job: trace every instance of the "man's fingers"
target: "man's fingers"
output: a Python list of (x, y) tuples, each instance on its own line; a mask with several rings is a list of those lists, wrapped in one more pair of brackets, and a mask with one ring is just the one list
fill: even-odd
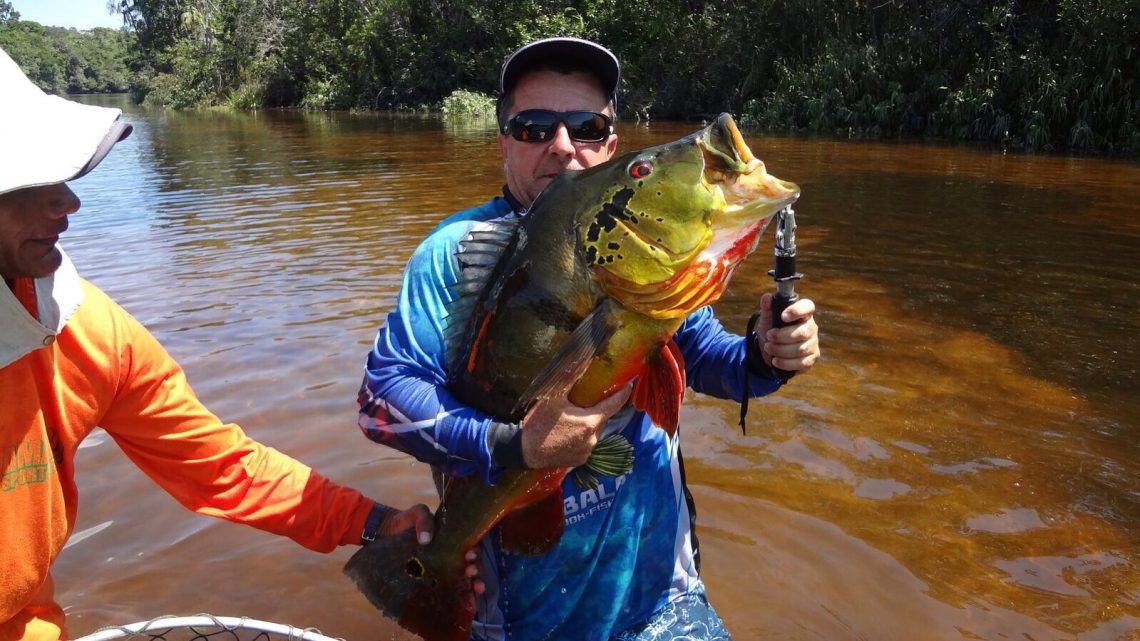
[(423, 504), (417, 504), (405, 511), (412, 518), (417, 537), (417, 541), (422, 545), (430, 543), (433, 535), (434, 521), (429, 508)]
[(631, 395), (633, 387), (633, 381), (628, 384), (597, 404), (595, 408), (598, 412), (609, 416), (615, 413), (625, 405)]

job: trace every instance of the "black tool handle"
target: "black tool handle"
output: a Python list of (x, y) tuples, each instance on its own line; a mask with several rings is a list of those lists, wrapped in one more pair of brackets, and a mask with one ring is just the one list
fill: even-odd
[[(781, 319), (781, 315), (784, 310), (799, 299), (799, 295), (793, 291), (790, 295), (779, 292), (773, 295), (772, 304), (772, 328), (780, 328), (789, 324)], [(784, 381), (789, 380), (795, 373), (794, 371), (784, 370), (773, 366), (773, 371), (777, 378)]]
[[(799, 299), (794, 287), (795, 281), (802, 278), (802, 274), (796, 272), (796, 259), (794, 252), (784, 255), (776, 254), (774, 269), (769, 272), (776, 282), (776, 291), (772, 300), (772, 328), (778, 328), (789, 325), (780, 318), (785, 309)], [(776, 377), (783, 381), (789, 380), (795, 372), (777, 368), (773, 366), (773, 371)]]

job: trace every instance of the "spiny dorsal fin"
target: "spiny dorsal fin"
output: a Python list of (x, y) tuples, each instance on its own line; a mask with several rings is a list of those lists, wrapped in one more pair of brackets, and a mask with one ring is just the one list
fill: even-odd
[(514, 243), (521, 218), (512, 216), (478, 223), (458, 242), (455, 257), (459, 269), (457, 282), (448, 288), (452, 296), (451, 302), (447, 305), (444, 334), (448, 363), (455, 363), (465, 345), (465, 336), (469, 320), (483, 291), (490, 284), (492, 272), (506, 249)]

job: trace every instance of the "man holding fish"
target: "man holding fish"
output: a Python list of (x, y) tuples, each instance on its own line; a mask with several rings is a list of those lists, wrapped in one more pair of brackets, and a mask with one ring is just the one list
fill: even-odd
[[(429, 641), (524, 639), (729, 639), (729, 635), (706, 599), (692, 526), (694, 513), (680, 457), (677, 417), (686, 382), (697, 391), (735, 400), (772, 393), (783, 383), (772, 370), (805, 371), (820, 357), (813, 302), (801, 298), (782, 312), (783, 327), (772, 329), (770, 295), (763, 295), (756, 342), (726, 332), (709, 309), (770, 218), (798, 196), (796, 185), (768, 176), (726, 114), (693, 137), (612, 160), (618, 144), (612, 127), (620, 70), (616, 56), (598, 44), (574, 38), (551, 38), (530, 43), (512, 54), (501, 68), (498, 141), (507, 180), (503, 196), (446, 218), (421, 244), (410, 259), (396, 306), (378, 332), (360, 394), (360, 425), (368, 437), (431, 463), (443, 490), (435, 540), (426, 553), (384, 545), (364, 547), (345, 568), (374, 604)], [(453, 554), (473, 539), (481, 541), (486, 592), (472, 602), (442, 574), (459, 574)]]
[(323, 552), (405, 531), (427, 543), (433, 523), (425, 505), (402, 511), (373, 502), (355, 490), (332, 483), (302, 463), (249, 438), (237, 425), (223, 422), (199, 402), (179, 366), (147, 330), (98, 288), (81, 278), (57, 242), (81, 203), (66, 182), (89, 173), (132, 129), (118, 110), (81, 104), (45, 94), (28, 80), (7, 52), (0, 53), (0, 263), (0, 479), (0, 641), (51, 641), (68, 638), (63, 608), (55, 602), (51, 567), (75, 526), (79, 500), (74, 461), (81, 442), (99, 425), (143, 472), (189, 509), (288, 537), (310, 549)]

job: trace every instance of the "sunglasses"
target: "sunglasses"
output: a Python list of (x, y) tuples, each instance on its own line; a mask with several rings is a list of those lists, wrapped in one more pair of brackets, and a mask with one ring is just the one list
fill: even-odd
[(553, 138), (558, 124), (563, 124), (571, 140), (579, 142), (596, 143), (605, 141), (613, 132), (613, 119), (604, 114), (591, 111), (573, 111), (561, 112), (543, 109), (529, 109), (511, 115), (502, 127), (501, 131), (504, 135), (509, 134), (518, 141), (539, 143), (546, 142)]

